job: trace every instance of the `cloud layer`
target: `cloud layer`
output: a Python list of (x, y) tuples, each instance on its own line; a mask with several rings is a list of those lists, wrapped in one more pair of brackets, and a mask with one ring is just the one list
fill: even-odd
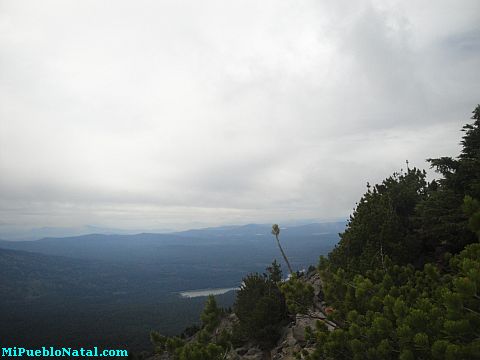
[(185, 228), (190, 226), (305, 219), (345, 218), (364, 191), (366, 182), (377, 182), (404, 166), (406, 158), (417, 167), (426, 167), (424, 158), (458, 154), (459, 131), (480, 99), (480, 3), (476, 1), (370, 1), (184, 1), (42, 1), (0, 1), (0, 229), (45, 226), (77, 226), (86, 224), (131, 229)]

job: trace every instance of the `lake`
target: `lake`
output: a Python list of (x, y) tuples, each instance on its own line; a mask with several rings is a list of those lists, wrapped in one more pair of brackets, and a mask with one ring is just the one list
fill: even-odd
[(210, 295), (219, 295), (235, 290), (239, 290), (239, 288), (235, 287), (231, 287), (233, 288), (223, 288), (205, 289), (191, 290), (187, 291), (179, 292), (180, 296), (185, 298), (204, 297)]

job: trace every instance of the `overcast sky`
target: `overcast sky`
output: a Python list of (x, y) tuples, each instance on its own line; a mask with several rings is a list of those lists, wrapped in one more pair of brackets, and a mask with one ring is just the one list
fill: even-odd
[(76, 227), (88, 225), (120, 229), (177, 229), (224, 224), (264, 223), (305, 219), (324, 220), (346, 218), (365, 190), (366, 181), (374, 183), (405, 167), (406, 158), (416, 167), (428, 168), (425, 158), (458, 154), (462, 125), (470, 121), (471, 112), (480, 100), (480, 1), (468, 1), (287, 1), (281, 0), (223, 1), (112, 1), (46, 1), (0, 0), (0, 231), (41, 227)]

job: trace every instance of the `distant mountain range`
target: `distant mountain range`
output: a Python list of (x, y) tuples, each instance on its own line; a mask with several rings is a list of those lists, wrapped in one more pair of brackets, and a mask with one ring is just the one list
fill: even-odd
[[(75, 258), (118, 262), (123, 261), (132, 263), (153, 264), (177, 262), (192, 264), (200, 261), (204, 263), (210, 261), (215, 262), (218, 256), (226, 260), (231, 259), (232, 264), (242, 259), (241, 254), (247, 251), (249, 259), (269, 259), (276, 251), (272, 238), (270, 225), (249, 224), (242, 226), (231, 226), (201, 229), (165, 234), (146, 233), (130, 235), (114, 235), (96, 234), (59, 238), (45, 238), (34, 241), (12, 241), (0, 240), (0, 248), (6, 249), (27, 251), (50, 255), (63, 256)], [(336, 243), (338, 234), (346, 227), (344, 222), (313, 224), (282, 228), (280, 236), (287, 249), (291, 246), (291, 256), (294, 263), (296, 257), (303, 258), (303, 249), (310, 244), (318, 244), (320, 239), (334, 239)], [(254, 254), (250, 254), (250, 250), (255, 250)]]
[[(145, 230), (136, 229), (130, 230), (89, 225), (74, 227), (48, 227), (26, 228), (10, 227), (4, 225), (0, 227), (0, 239), (15, 241), (22, 240), (27, 241), (53, 237), (66, 237), (79, 236), (91, 234), (120, 235), (132, 235), (140, 233), (152, 233), (171, 234), (189, 232), (191, 231), (196, 232), (200, 231), (203, 232), (226, 231), (232, 229), (246, 228), (244, 230), (249, 228), (260, 227), (270, 228), (272, 224), (251, 224), (249, 225), (238, 225), (213, 227), (202, 229), (183, 231), (177, 231), (165, 228), (161, 229), (151, 229)], [(304, 225), (313, 225), (341, 224), (343, 221), (324, 221), (320, 222), (311, 220), (296, 220), (298, 221), (280, 222), (283, 226), (292, 227), (296, 227)]]
[[(19, 345), (65, 344), (80, 345), (92, 345), (103, 344), (110, 347), (126, 344), (131, 348), (138, 349), (148, 348), (148, 331), (155, 329), (167, 334), (177, 333), (198, 319), (204, 298), (183, 299), (177, 294), (182, 291), (211, 288), (237, 287), (249, 272), (263, 272), (274, 258), (284, 265), (271, 231), (271, 225), (250, 224), (242, 226), (229, 226), (191, 230), (167, 234), (145, 233), (130, 235), (118, 235), (92, 234), (72, 237), (46, 238), (34, 241), (0, 241), (0, 292), (0, 316), (9, 326), (0, 328), (0, 337), (4, 344)], [(345, 222), (334, 222), (281, 228), (280, 239), (293, 267), (298, 270), (317, 264), (319, 255), (327, 254), (338, 241), (338, 233), (344, 230)], [(230, 306), (235, 298), (229, 293), (218, 297), (223, 306)]]
[[(248, 225), (236, 226), (228, 226), (197, 229), (174, 233), (172, 233), (181, 236), (189, 236), (203, 238), (225, 238), (238, 237), (243, 238), (257, 236), (271, 236), (272, 224), (246, 224)], [(281, 226), (281, 236), (287, 238), (298, 236), (313, 236), (327, 234), (337, 234), (345, 229), (346, 224), (345, 220), (340, 222), (313, 223), (294, 226)]]
[[(71, 227), (48, 227), (26, 228), (22, 228), (7, 226), (0, 226), (0, 238), (2, 239), (15, 241), (22, 240), (36, 240), (48, 237), (64, 237), (79, 236), (91, 234), (115, 234), (120, 235), (141, 233), (144, 230), (129, 230), (114, 228), (110, 228), (91, 225), (83, 225), (85, 226)], [(157, 229), (148, 232), (161, 233), (168, 233), (174, 231), (171, 229)]]

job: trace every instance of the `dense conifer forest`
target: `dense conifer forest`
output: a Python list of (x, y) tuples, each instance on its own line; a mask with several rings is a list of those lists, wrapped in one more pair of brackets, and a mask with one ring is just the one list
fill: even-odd
[[(427, 181), (426, 172), (416, 168), (407, 168), (386, 178), (382, 183), (373, 186), (367, 185), (367, 190), (358, 203), (337, 246), (326, 258), (322, 256), (315, 271), (320, 275), (322, 282), (325, 319), (315, 321), (317, 326), (306, 328), (307, 347), (296, 354), (297, 358), (313, 359), (480, 359), (480, 105), (473, 111), (472, 122), (464, 126), (460, 154), (456, 157), (444, 157), (428, 160), (432, 167), (440, 176), (435, 180)], [(301, 313), (308, 315), (314, 291), (303, 273), (293, 274), (289, 281), (281, 281), (279, 265), (275, 261), (265, 274), (251, 274), (245, 278), (232, 310), (237, 319), (231, 331), (224, 328), (219, 331), (218, 326), (229, 311), (218, 308), (213, 297), (208, 299), (202, 318), (202, 325), (194, 336), (190, 333), (183, 333), (181, 337), (165, 337), (153, 331), (152, 338), (156, 352), (178, 359), (222, 359), (234, 348), (248, 344), (256, 345), (268, 353), (279, 339), (282, 327), (296, 314)]]

